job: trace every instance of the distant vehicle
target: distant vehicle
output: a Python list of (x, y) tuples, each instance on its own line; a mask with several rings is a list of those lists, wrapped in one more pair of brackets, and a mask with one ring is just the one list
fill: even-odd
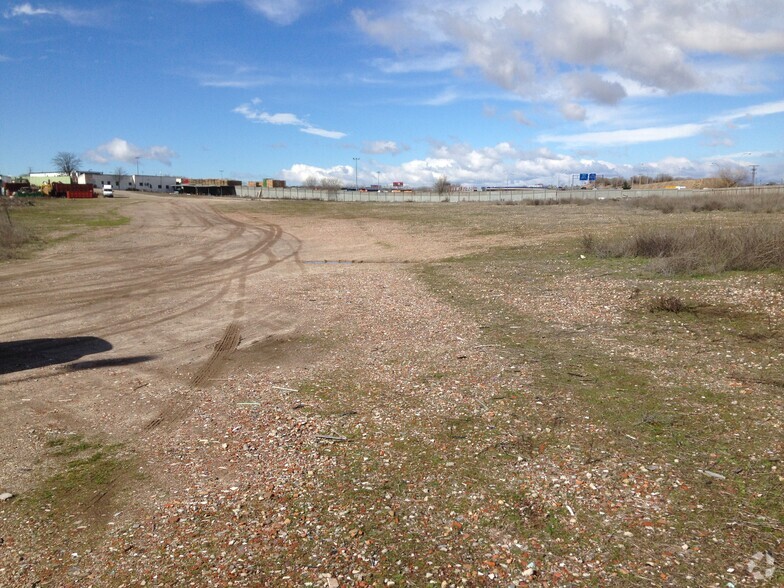
[(109, 198), (113, 197), (113, 189), (111, 185), (104, 185), (103, 188), (103, 196)]

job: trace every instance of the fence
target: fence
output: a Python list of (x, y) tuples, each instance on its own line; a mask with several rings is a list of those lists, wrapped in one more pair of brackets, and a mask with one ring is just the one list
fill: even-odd
[(559, 200), (600, 200), (633, 198), (657, 196), (662, 197), (685, 197), (699, 195), (716, 195), (746, 197), (761, 195), (784, 195), (784, 185), (694, 190), (661, 189), (655, 190), (630, 190), (608, 189), (587, 190), (573, 189), (562, 190), (548, 189), (533, 189), (451, 192), (442, 194), (424, 191), (400, 192), (386, 192), (344, 191), (301, 188), (264, 188), (244, 186), (236, 186), (236, 196), (255, 199), (292, 200), (311, 200), (337, 202), (419, 203), (464, 202), (486, 202), (490, 203)]

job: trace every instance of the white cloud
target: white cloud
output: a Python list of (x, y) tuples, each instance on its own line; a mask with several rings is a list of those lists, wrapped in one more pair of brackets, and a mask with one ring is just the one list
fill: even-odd
[(293, 23), (305, 14), (311, 7), (314, 2), (313, 0), (185, 0), (192, 4), (204, 4), (227, 1), (238, 2), (244, 5), (251, 10), (260, 14), (269, 20), (280, 25), (288, 25)]
[(56, 14), (54, 11), (42, 8), (35, 8), (29, 3), (25, 3), (13, 7), (5, 13), (6, 18), (10, 18), (20, 16), (31, 16), (52, 15)]
[(246, 75), (230, 76), (214, 74), (200, 75), (199, 84), (204, 87), (242, 89), (247, 89), (268, 85), (273, 82), (269, 77), (258, 75)]
[(311, 124), (292, 113), (281, 113), (271, 114), (257, 108), (261, 103), (261, 99), (255, 98), (249, 103), (242, 104), (232, 111), (243, 116), (247, 119), (253, 122), (276, 125), (289, 125), (299, 127), (301, 132), (332, 139), (341, 139), (347, 134), (339, 131), (331, 131), (312, 126)]
[(571, 96), (577, 99), (584, 98), (603, 104), (609, 104), (614, 105), (627, 96), (624, 86), (617, 81), (606, 80), (601, 76), (592, 72), (574, 72), (563, 77), (563, 84)]
[(340, 139), (345, 137), (347, 134), (339, 131), (331, 131), (310, 126), (305, 126), (300, 129), (300, 131), (305, 133), (314, 135), (326, 138), (335, 139)]
[(134, 145), (123, 139), (115, 138), (110, 141), (86, 153), (86, 158), (96, 163), (103, 164), (111, 162), (118, 162), (135, 163), (137, 159), (158, 161), (166, 165), (171, 165), (172, 159), (178, 157), (177, 153), (165, 146), (154, 146), (146, 148), (142, 148)]
[(446, 71), (457, 68), (461, 63), (461, 57), (460, 53), (455, 51), (437, 55), (430, 55), (401, 60), (383, 59), (377, 59), (373, 61), (373, 65), (385, 73), (394, 74), (419, 73), (420, 72), (432, 73)]
[(9, 19), (13, 18), (40, 17), (57, 17), (62, 19), (73, 25), (84, 25), (96, 23), (98, 11), (81, 10), (59, 5), (52, 7), (33, 6), (31, 3), (24, 3), (13, 6), (4, 12), (5, 18)]
[(587, 112), (584, 107), (577, 103), (571, 102), (562, 104), (561, 109), (562, 114), (567, 120), (576, 121), (582, 121), (586, 119)]
[(566, 144), (573, 147), (582, 146), (611, 146), (635, 144), (693, 137), (701, 133), (705, 128), (705, 124), (683, 124), (667, 126), (581, 133), (568, 135), (542, 135), (539, 139), (543, 142), (552, 142)]
[[(371, 168), (358, 168), (359, 185), (375, 184), (379, 174), (383, 184), (400, 181), (409, 186), (432, 186), (438, 178), (445, 176), (451, 183), (478, 186), (501, 185), (523, 186), (536, 184), (555, 185), (570, 185), (572, 174), (583, 172), (592, 172), (609, 177), (627, 177), (640, 173), (651, 175), (662, 173), (683, 177), (707, 177), (715, 174), (714, 161), (720, 161), (722, 165), (746, 165), (782, 154), (761, 153), (747, 153), (730, 155), (714, 160), (693, 160), (683, 157), (668, 157), (635, 165), (620, 163), (589, 157), (578, 157), (557, 152), (544, 147), (532, 150), (522, 150), (507, 142), (488, 147), (474, 147), (466, 143), (434, 144), (424, 157), (409, 160), (394, 166), (375, 165)], [(319, 181), (324, 178), (339, 179), (347, 186), (354, 186), (354, 166), (344, 165), (326, 168), (299, 163), (279, 172), (292, 185), (301, 184), (308, 178), (315, 178)], [(784, 175), (784, 169), (771, 167), (765, 172), (774, 178)]]
[[(781, 0), (736, 1), (704, 2), (619, 0), (430, 0), (425, 4), (415, 0), (389, 0), (382, 9), (353, 11), (354, 22), (370, 41), (397, 51), (394, 60), (379, 60), (374, 63), (387, 73), (414, 72), (417, 63), (439, 72), (448, 68), (437, 58), (448, 54), (449, 70), (478, 72), (491, 82), (526, 99), (579, 103), (615, 104), (627, 96), (653, 96), (683, 92), (747, 92), (764, 87), (766, 81), (778, 79), (780, 72), (765, 61), (784, 54), (784, 20), (772, 16), (781, 13)], [(576, 109), (566, 108), (564, 115), (574, 117)], [(748, 64), (753, 72), (738, 78)]]
[(784, 100), (753, 105), (735, 110), (726, 115), (717, 117), (717, 120), (726, 121), (736, 120), (748, 117), (755, 117), (772, 115), (784, 113)]
[(372, 142), (368, 142), (363, 145), (362, 153), (371, 154), (391, 154), (396, 155), (408, 148), (399, 146), (395, 141), (374, 141)]
[(437, 95), (422, 102), (422, 105), (429, 106), (441, 106), (453, 103), (459, 98), (459, 94), (452, 88), (445, 89)]
[(277, 24), (286, 25), (290, 24), (297, 20), (303, 15), (307, 8), (307, 3), (301, 0), (244, 0), (245, 4), (254, 11), (258, 12)]
[[(717, 125), (721, 127), (719, 131), (726, 130), (728, 124), (734, 121), (752, 117), (761, 117), (784, 113), (784, 101), (775, 101), (750, 106), (711, 118), (700, 122), (675, 125), (655, 126), (561, 135), (546, 134), (539, 137), (540, 141), (547, 143), (558, 143), (573, 146), (584, 146), (597, 147), (627, 145), (688, 138), (703, 134), (715, 137), (717, 130)], [(727, 144), (727, 139), (721, 142)]]
[(319, 182), (325, 179), (336, 179), (347, 185), (354, 182), (354, 167), (346, 165), (325, 168), (304, 164), (295, 164), (287, 169), (281, 170), (280, 175), (288, 184), (295, 185), (301, 185), (307, 180), (314, 178)]

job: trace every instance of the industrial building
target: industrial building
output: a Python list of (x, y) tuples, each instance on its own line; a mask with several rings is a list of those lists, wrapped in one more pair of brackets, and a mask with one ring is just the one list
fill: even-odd
[(106, 174), (98, 172), (80, 172), (78, 175), (78, 183), (83, 184), (92, 184), (97, 187), (110, 186), (118, 190), (135, 190), (149, 192), (174, 193), (176, 189), (176, 178), (172, 176), (160, 175), (130, 174), (125, 175), (111, 174)]
[[(149, 192), (174, 193), (176, 189), (176, 178), (172, 176), (136, 174), (107, 174), (95, 171), (75, 172), (73, 180), (78, 184), (91, 184), (98, 188), (108, 185), (118, 190), (135, 190)], [(28, 178), (31, 185), (40, 187), (46, 184), (61, 183), (71, 183), (72, 178), (59, 172), (31, 172)]]

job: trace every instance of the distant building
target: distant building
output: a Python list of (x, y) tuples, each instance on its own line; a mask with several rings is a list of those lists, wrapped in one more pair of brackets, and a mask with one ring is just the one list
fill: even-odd
[(83, 184), (92, 184), (97, 187), (110, 186), (118, 190), (135, 190), (147, 192), (166, 193), (173, 193), (176, 189), (176, 178), (172, 176), (135, 174), (106, 174), (99, 172), (83, 172), (78, 175), (78, 183)]

